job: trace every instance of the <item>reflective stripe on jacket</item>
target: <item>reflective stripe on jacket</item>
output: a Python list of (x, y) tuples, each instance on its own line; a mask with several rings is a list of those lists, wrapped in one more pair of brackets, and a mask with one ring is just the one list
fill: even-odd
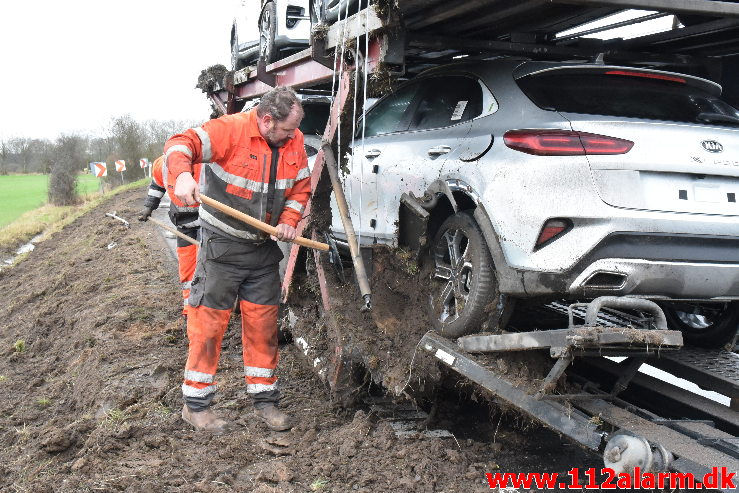
[[(167, 188), (172, 191), (177, 176), (184, 172), (194, 173), (192, 162), (205, 162), (201, 174), (200, 188), (202, 192), (216, 200), (272, 225), (285, 224), (296, 227), (310, 194), (310, 175), (303, 143), (303, 135), (299, 130), (295, 130), (295, 137), (278, 150), (279, 154), (272, 210), (266, 210), (271, 161), (271, 149), (258, 130), (256, 108), (248, 112), (225, 116), (207, 122), (201, 127), (188, 130), (169, 139), (165, 146), (165, 164), (167, 171)], [(245, 240), (263, 240), (267, 235), (205, 204), (200, 207), (200, 217), (203, 222), (216, 229), (233, 237)]]
[(143, 206), (152, 210), (156, 209), (160, 206), (161, 199), (166, 191), (162, 175), (163, 160), (164, 156), (161, 156), (155, 160), (152, 166), (152, 179), (150, 183), (147, 196)]

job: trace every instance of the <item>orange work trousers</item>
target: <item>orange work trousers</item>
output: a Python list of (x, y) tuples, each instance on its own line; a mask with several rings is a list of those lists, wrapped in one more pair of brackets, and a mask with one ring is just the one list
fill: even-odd
[[(198, 247), (178, 237), (177, 242), (177, 251), (179, 279), (181, 284), (183, 299), (183, 308), (182, 312), (183, 316), (187, 316), (189, 307), (188, 302), (192, 279), (196, 268)], [(187, 229), (179, 229), (179, 231), (196, 240), (198, 228), (189, 228)]]
[(251, 394), (256, 405), (265, 402), (276, 402), (279, 398), (275, 372), (278, 362), (277, 317), (280, 288), (278, 264), (282, 254), (274, 241), (269, 241), (259, 244), (242, 243), (203, 229), (201, 246), (190, 290), (187, 328), (189, 348), (182, 391), (186, 404), (195, 411), (202, 410), (210, 405), (217, 389), (215, 378), (224, 334), (228, 324), (235, 299), (239, 299), (242, 327), (242, 352), (247, 393)]

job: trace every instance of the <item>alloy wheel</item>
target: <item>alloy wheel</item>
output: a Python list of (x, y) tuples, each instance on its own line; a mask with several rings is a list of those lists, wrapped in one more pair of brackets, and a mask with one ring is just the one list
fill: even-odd
[(471, 252), (469, 240), (462, 229), (446, 230), (437, 246), (434, 257), (435, 267), (433, 278), (442, 286), (441, 292), (436, 295), (435, 303), (440, 322), (447, 323), (458, 319), (469, 299), (473, 276), (473, 266), (471, 260)]
[(260, 57), (264, 58), (266, 59), (271, 47), (270, 48), (271, 40), (271, 14), (270, 9), (265, 9), (264, 13), (263, 13), (260, 25), (260, 36), (261, 40), (260, 45)]

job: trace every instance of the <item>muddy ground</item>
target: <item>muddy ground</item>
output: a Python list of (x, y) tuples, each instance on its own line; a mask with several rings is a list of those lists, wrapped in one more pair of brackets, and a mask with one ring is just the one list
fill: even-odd
[[(436, 397), (431, 418), (413, 420), (415, 429), (397, 434), (399, 409), (411, 409), (416, 404), (383, 394), (382, 382), (391, 387), (406, 383), (409, 354), (394, 354), (393, 341), (405, 340), (404, 351), (414, 346), (417, 334), (401, 332), (409, 318), (403, 310), (415, 301), (407, 293), (395, 312), (373, 315), (382, 331), (374, 346), (391, 356), (375, 361), (377, 381), (357, 392), (351, 408), (340, 407), (304, 352), (294, 344), (283, 345), (279, 370), (284, 409), (297, 419), (298, 425), (288, 433), (272, 433), (253, 418), (243, 384), (240, 342), (234, 320), (224, 342), (215, 409), (237, 425), (236, 431), (220, 437), (196, 433), (179, 418), (181, 406), (180, 385), (187, 351), (179, 320), (180, 295), (175, 264), (158, 231), (133, 219), (145, 194), (145, 189), (117, 195), (38, 246), (21, 264), (0, 273), (0, 285), (6, 295), (0, 314), (0, 491), (33, 492), (123, 491), (364, 492), (456, 492), (489, 491), (484, 472), (565, 471), (573, 466), (600, 467), (600, 460), (512, 413), (505, 415), (458, 386), (431, 367)], [(113, 210), (132, 221), (131, 229), (103, 214)], [(429, 411), (433, 399), (420, 402), (420, 411)], [(390, 284), (387, 293), (403, 292)], [(416, 382), (425, 379), (419, 374), (411, 375)], [(296, 311), (311, 305), (305, 301)]]

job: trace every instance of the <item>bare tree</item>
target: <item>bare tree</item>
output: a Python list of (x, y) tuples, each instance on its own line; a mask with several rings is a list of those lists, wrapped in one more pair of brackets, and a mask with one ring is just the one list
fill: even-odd
[[(145, 173), (143, 169), (138, 166), (139, 159), (145, 156), (147, 140), (147, 134), (143, 125), (136, 121), (129, 115), (124, 116), (113, 119), (109, 131), (111, 140), (115, 147), (113, 153), (112, 160), (123, 159), (126, 161), (126, 170), (123, 175), (125, 181), (133, 181), (145, 177)], [(119, 174), (115, 172), (108, 174), (107, 180), (114, 184), (118, 177), (113, 176)]]
[(87, 154), (87, 139), (76, 135), (63, 135), (58, 138), (54, 148), (55, 161), (49, 178), (48, 199), (52, 205), (62, 206), (75, 204), (78, 200), (76, 186), (78, 171), (86, 160)]
[(23, 173), (27, 173), (33, 152), (32, 145), (32, 139), (24, 137), (13, 137), (9, 142), (11, 149), (16, 156), (21, 166), (21, 170)]
[(114, 154), (115, 146), (112, 138), (108, 136), (109, 137), (94, 137), (90, 139), (89, 147), (90, 159), (92, 161), (104, 161)]
[(148, 137), (146, 154), (150, 159), (154, 159), (162, 154), (165, 142), (172, 136), (182, 132), (189, 128), (202, 124), (194, 121), (174, 120), (158, 121), (160, 120), (148, 120), (143, 123)]
[(35, 139), (32, 141), (33, 155), (33, 159), (31, 169), (39, 171), (45, 174), (50, 174), (55, 160), (55, 144), (46, 139)]

